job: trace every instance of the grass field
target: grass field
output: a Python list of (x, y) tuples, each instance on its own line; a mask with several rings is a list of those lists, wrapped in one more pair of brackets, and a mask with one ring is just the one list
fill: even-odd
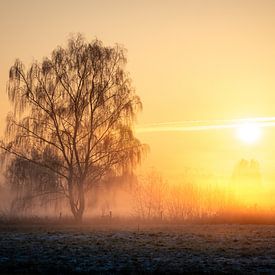
[(0, 273), (56, 273), (60, 274), (77, 273), (82, 274), (94, 272), (105, 273), (129, 273), (133, 274), (146, 273), (195, 273), (199, 272), (212, 273), (264, 273), (270, 274), (275, 273), (275, 225), (184, 225), (138, 226), (104, 225), (92, 226), (87, 225), (79, 226), (65, 226), (57, 225), (47, 226), (38, 224), (22, 226), (8, 224), (0, 226)]

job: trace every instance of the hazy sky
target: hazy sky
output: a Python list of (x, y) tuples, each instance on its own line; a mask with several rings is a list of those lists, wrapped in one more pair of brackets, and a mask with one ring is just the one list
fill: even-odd
[[(0, 58), (1, 62), (0, 73), (0, 121), (2, 130), (6, 114), (9, 108), (5, 89), (9, 68), (18, 56), (26, 65), (49, 54), (58, 45), (65, 45), (69, 34), (79, 32), (84, 34), (87, 39), (98, 38), (108, 45), (119, 43), (124, 45), (128, 51), (128, 63), (127, 68), (130, 73), (137, 92), (142, 98), (144, 109), (139, 118), (139, 124), (192, 120), (232, 119), (250, 117), (262, 117), (275, 116), (275, 1), (261, 0), (256, 1), (228, 0), (210, 1), (204, 0), (176, 1), (148, 0), (131, 1), (123, 0), (78, 1), (0, 0)], [(152, 150), (146, 162), (164, 171), (180, 173), (182, 167), (189, 166), (203, 167), (212, 171), (232, 171), (235, 163), (242, 157), (259, 159), (263, 170), (275, 170), (275, 128), (268, 128), (263, 131), (262, 139), (255, 145), (244, 145), (236, 138), (233, 129), (213, 130), (197, 132), (138, 133), (140, 139), (149, 144)]]

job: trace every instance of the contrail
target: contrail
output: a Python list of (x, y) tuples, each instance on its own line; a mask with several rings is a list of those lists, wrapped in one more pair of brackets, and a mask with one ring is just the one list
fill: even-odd
[(275, 127), (275, 117), (257, 117), (255, 118), (229, 119), (227, 120), (192, 120), (177, 122), (166, 122), (146, 124), (135, 128), (135, 131), (139, 133), (160, 132), (183, 132), (198, 131), (215, 130), (231, 128), (237, 128), (244, 124), (248, 124), (252, 123), (258, 127)]

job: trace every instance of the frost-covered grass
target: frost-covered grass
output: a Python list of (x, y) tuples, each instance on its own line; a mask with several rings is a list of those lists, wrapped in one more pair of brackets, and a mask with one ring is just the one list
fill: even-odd
[(138, 226), (104, 225), (92, 226), (87, 225), (79, 226), (63, 226), (59, 225), (47, 226), (36, 226), (1, 225), (0, 230), (0, 272), (5, 273), (57, 273), (61, 274), (98, 272), (109, 273), (119, 273), (124, 272), (133, 274), (143, 272), (155, 273), (160, 272), (173, 272), (177, 273), (188, 272), (205, 272), (209, 273), (218, 272), (230, 273), (234, 272), (243, 273), (275, 273), (275, 225), (186, 225)]

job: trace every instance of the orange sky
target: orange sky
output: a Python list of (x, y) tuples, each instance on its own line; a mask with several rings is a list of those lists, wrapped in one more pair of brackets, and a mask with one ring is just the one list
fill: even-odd
[[(88, 39), (97, 37), (109, 45), (116, 43), (123, 44), (128, 50), (128, 68), (137, 92), (142, 98), (144, 109), (139, 118), (139, 125), (150, 123), (193, 120), (235, 119), (238, 118), (275, 116), (275, 2), (271, 0), (237, 0), (203, 0), (177, 1), (151, 0), (128, 1), (124, 0), (72, 1), (2, 0), (0, 6), (0, 58), (1, 62), (0, 73), (0, 115), (1, 129), (4, 128), (5, 115), (9, 109), (5, 89), (9, 68), (17, 56), (26, 64), (47, 55), (58, 45), (65, 44), (70, 33), (82, 32)], [(151, 150), (145, 165), (155, 166), (165, 173), (180, 174), (184, 166), (200, 167), (219, 174), (225, 173), (230, 174), (236, 162), (241, 158), (256, 158), (264, 171), (275, 171), (275, 128), (264, 128), (262, 139), (254, 145), (245, 145), (235, 138), (234, 129), (227, 129), (191, 132), (172, 132), (138, 133), (139, 138), (150, 145)]]

